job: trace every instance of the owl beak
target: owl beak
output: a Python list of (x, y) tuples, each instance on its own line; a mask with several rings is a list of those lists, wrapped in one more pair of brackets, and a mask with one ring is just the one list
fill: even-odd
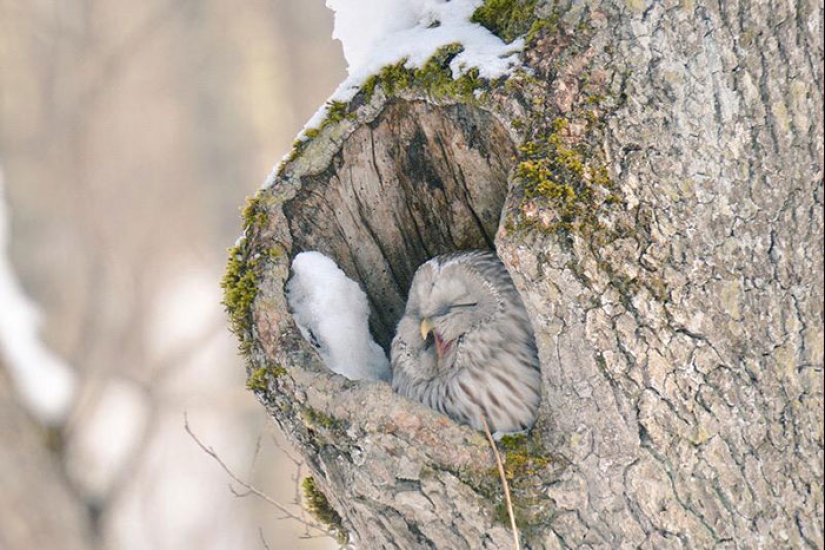
[(420, 328), (422, 339), (426, 340), (429, 333), (434, 330), (434, 325), (431, 319), (425, 316), (421, 321)]
[(439, 360), (447, 354), (451, 348), (453, 341), (446, 342), (442, 339), (441, 335), (436, 331), (433, 322), (430, 318), (426, 317), (421, 320), (420, 328), (422, 339), (427, 340), (430, 333), (433, 333), (436, 347), (436, 352)]

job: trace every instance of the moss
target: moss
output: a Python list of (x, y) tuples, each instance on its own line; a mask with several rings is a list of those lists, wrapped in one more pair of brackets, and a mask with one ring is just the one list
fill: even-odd
[(267, 370), (265, 367), (261, 367), (252, 371), (247, 380), (246, 385), (247, 389), (257, 392), (265, 392), (268, 390), (267, 379)]
[(322, 428), (329, 431), (336, 431), (343, 430), (345, 426), (343, 422), (311, 407), (307, 407), (302, 410), (307, 426), (314, 428)]
[(348, 103), (334, 100), (327, 103), (327, 113), (326, 117), (320, 127), (323, 128), (331, 124), (337, 123), (352, 115), (348, 112)]
[(403, 60), (398, 63), (384, 67), (377, 73), (369, 77), (361, 88), (364, 93), (367, 101), (370, 101), (374, 93), (376, 87), (380, 84), (386, 94), (390, 96), (394, 95), (410, 86), (414, 71), (405, 67), (406, 60)]
[[(535, 537), (541, 537), (541, 531), (553, 514), (552, 502), (545, 497), (545, 487), (557, 478), (559, 466), (546, 452), (538, 434), (535, 430), (531, 435), (522, 434), (503, 436), (497, 445), (504, 464), (505, 475), (510, 488), (516, 520), (522, 534), (528, 541)], [(456, 472), (451, 472), (480, 495), (482, 505), (492, 505), (492, 512), (494, 521), (509, 527), (509, 521), (498, 469), (494, 464), (482, 466), (469, 466)]]
[(508, 43), (529, 32), (535, 20), (534, 9), (538, 0), (486, 0), (473, 14), (471, 20), (485, 27)]
[(302, 484), (306, 508), (313, 516), (335, 536), (338, 543), (343, 546), (349, 542), (349, 536), (343, 525), (341, 516), (338, 513), (331, 505), (325, 494), (318, 488), (314, 477), (305, 477)]
[(535, 439), (522, 434), (508, 435), (502, 437), (498, 444), (499, 448), (504, 453), (505, 463), (505, 475), (510, 482), (528, 476), (540, 475), (551, 463), (551, 459), (546, 453), (542, 445)]
[(268, 220), (268, 214), (266, 207), (259, 194), (253, 197), (248, 198), (245, 206), (242, 211), (243, 228), (246, 230), (254, 226), (263, 226)]
[[(552, 520), (554, 513), (553, 502), (546, 497), (545, 490), (547, 484), (551, 483), (557, 474), (552, 467), (558, 466), (545, 450), (536, 431), (529, 435), (521, 434), (502, 437), (498, 443), (498, 447), (504, 462), (505, 476), (510, 487), (514, 513), (517, 524), (525, 541), (532, 543), (541, 539), (543, 530)], [(487, 484), (496, 484), (495, 494), (490, 497), (494, 499), (493, 520), (503, 525), (509, 526), (509, 517), (500, 486), (498, 469), (494, 467), (486, 470)]]
[(555, 6), (549, 16), (533, 19), (525, 36), (525, 42), (528, 44), (534, 44), (537, 39), (542, 36), (553, 35), (557, 34), (561, 28), (559, 24), (561, 15), (558, 6)]
[(254, 369), (250, 374), (247, 380), (246, 386), (250, 391), (259, 392), (268, 392), (268, 381), (269, 377), (276, 378), (286, 373), (286, 369), (279, 365), (273, 365)]
[(430, 95), (437, 98), (448, 97), (454, 97), (469, 101), (473, 101), (475, 91), (483, 87), (484, 82), (479, 76), (478, 68), (471, 68), (458, 78), (454, 80), (450, 62), (464, 49), (462, 45), (456, 43), (442, 47), (419, 69), (413, 72), (413, 84), (422, 88)]
[[(520, 434), (502, 437), (497, 446), (504, 462), (505, 474), (510, 488), (516, 520), (522, 536), (526, 542), (537, 545), (545, 529), (555, 514), (554, 503), (546, 495), (546, 487), (558, 479), (559, 472), (563, 471), (565, 464), (549, 456), (542, 444), (539, 433), (535, 430), (529, 435)], [(494, 464), (468, 464), (457, 470), (442, 467), (438, 469), (451, 473), (479, 495), (478, 506), (490, 509), (494, 521), (508, 527), (510, 524), (498, 470)], [(426, 473), (422, 470), (422, 479)]]
[(227, 265), (221, 285), (224, 292), (223, 303), (230, 319), (230, 327), (240, 340), (240, 349), (243, 354), (248, 354), (251, 346), (251, 326), (252, 322), (251, 309), (258, 292), (258, 285), (265, 263), (283, 256), (284, 251), (279, 245), (259, 254), (252, 254), (248, 241), (248, 235), (253, 231), (259, 231), (269, 224), (267, 208), (260, 194), (248, 200), (242, 214), (244, 235), (235, 246), (229, 249)]
[[(603, 222), (611, 212), (618, 211), (623, 202), (610, 175), (601, 145), (608, 115), (620, 103), (608, 90), (599, 59), (573, 63), (572, 59), (579, 59), (587, 49), (594, 30), (587, 24), (571, 29), (562, 22), (558, 6), (545, 17), (537, 18), (538, 3), (525, 0), (487, 0), (478, 12), (478, 17), (490, 20), (486, 25), (493, 30), (504, 27), (511, 20), (521, 33), (528, 26), (526, 40), (534, 45), (528, 49), (525, 61), (532, 70), (531, 76), (523, 76), (517, 71), (503, 84), (508, 93), (522, 98), (534, 114), (520, 123), (530, 136), (519, 146), (514, 175), (523, 185), (518, 191), (522, 197), (516, 208), (505, 220), (505, 228), (512, 231), (575, 232), (583, 236), (598, 237), (608, 231)], [(576, 85), (568, 85), (565, 90), (576, 91), (575, 95), (560, 94), (551, 84), (563, 75), (565, 80), (575, 78)], [(571, 65), (578, 69), (570, 73)]]
[(245, 241), (230, 249), (225, 275), (221, 284), (224, 291), (223, 303), (229, 316), (231, 329), (241, 341), (240, 345), (242, 353), (247, 354), (250, 346), (251, 307), (257, 295), (258, 272), (256, 262), (248, 259), (245, 252)]
[(449, 63), (464, 49), (461, 44), (456, 43), (441, 47), (420, 69), (406, 68), (406, 60), (385, 67), (367, 79), (361, 90), (365, 95), (366, 101), (370, 101), (379, 84), (387, 96), (393, 96), (408, 88), (419, 88), (433, 98), (451, 97), (467, 102), (476, 101), (476, 93), (487, 87), (488, 82), (480, 77), (478, 68), (471, 68), (455, 80)]
[(549, 207), (555, 212), (555, 219), (547, 226), (548, 230), (581, 228), (585, 225), (598, 225), (598, 214), (602, 205), (616, 203), (618, 198), (613, 192), (616, 186), (610, 177), (607, 169), (587, 143), (569, 145), (564, 135), (569, 122), (564, 118), (557, 118), (552, 123), (549, 133), (526, 142), (519, 147), (520, 160), (514, 173), (523, 180), (525, 200), (538, 202), (540, 207)]
[(326, 106), (327, 108), (325, 117), (318, 127), (305, 130), (304, 134), (307, 139), (303, 140), (297, 140), (293, 144), (293, 151), (300, 153), (309, 140), (316, 138), (320, 134), (322, 130), (331, 125), (336, 124), (346, 119), (354, 119), (356, 114), (349, 112), (349, 103), (335, 100), (330, 100)]
[(306, 139), (297, 139), (293, 141), (291, 150), (280, 167), (278, 174), (280, 176), (287, 165), (297, 159), (303, 151), (309, 141)]

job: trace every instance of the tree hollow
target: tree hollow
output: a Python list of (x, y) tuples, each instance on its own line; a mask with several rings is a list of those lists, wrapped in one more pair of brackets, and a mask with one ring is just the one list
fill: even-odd
[(507, 190), (507, 177), (513, 162), (515, 146), (505, 127), (490, 112), (468, 105), (435, 106), (421, 101), (398, 101), (391, 102), (372, 123), (361, 126), (345, 139), (329, 166), (321, 173), (302, 177), (300, 189), (294, 198), (283, 205), (293, 242), (292, 254), (314, 249), (330, 257), (352, 278), (360, 282), (368, 297), (371, 309), (371, 330), (377, 342), (387, 351), (397, 323), (403, 313), (407, 292), (416, 269), (430, 257), (455, 250), (483, 248), (492, 249)]

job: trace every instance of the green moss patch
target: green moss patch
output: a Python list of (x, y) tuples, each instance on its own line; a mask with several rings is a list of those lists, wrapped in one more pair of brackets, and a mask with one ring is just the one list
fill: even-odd
[(247, 380), (246, 386), (248, 390), (259, 392), (265, 392), (268, 390), (267, 379), (267, 369), (264, 367), (253, 370), (250, 374)]
[(250, 391), (259, 392), (268, 392), (268, 380), (271, 378), (277, 378), (286, 373), (286, 369), (279, 365), (275, 365), (273, 366), (261, 367), (251, 371), (247, 380), (246, 386)]
[(570, 144), (563, 134), (569, 122), (564, 118), (558, 118), (553, 121), (550, 132), (526, 142), (519, 147), (520, 160), (514, 173), (523, 181), (525, 201), (534, 201), (536, 206), (551, 209), (555, 214), (545, 229), (552, 230), (562, 229), (569, 230), (598, 224), (598, 215), (602, 207), (619, 202), (619, 197), (614, 193), (615, 184), (609, 175), (607, 168), (591, 146), (585, 142)]
[(316, 429), (323, 429), (329, 431), (340, 431), (345, 429), (345, 426), (343, 422), (328, 415), (316, 409), (309, 407), (303, 408), (303, 416), (308, 427)]
[(551, 463), (551, 459), (541, 444), (533, 437), (522, 434), (503, 436), (498, 443), (498, 447), (504, 458), (505, 475), (509, 481), (514, 482), (527, 476), (541, 475)]
[[(545, 528), (554, 517), (555, 509), (553, 501), (546, 497), (545, 488), (558, 478), (559, 473), (564, 470), (564, 464), (550, 455), (545, 449), (538, 432), (534, 430), (529, 434), (506, 435), (496, 444), (504, 464), (505, 476), (509, 484), (517, 524), (524, 540), (532, 544), (540, 540)], [(457, 471), (449, 471), (479, 494), (481, 506), (491, 506), (493, 522), (509, 527), (510, 523), (497, 466), (492, 461), (489, 465), (480, 464), (468, 465)]]
[(367, 102), (371, 99), (377, 86), (381, 86), (385, 94), (393, 96), (408, 88), (419, 88), (435, 99), (449, 97), (468, 102), (476, 101), (475, 94), (488, 86), (488, 82), (480, 77), (478, 68), (471, 68), (457, 79), (453, 78), (450, 62), (465, 48), (457, 43), (441, 47), (420, 69), (405, 68), (406, 60), (385, 67), (366, 81), (361, 90), (365, 95)]
[(251, 308), (257, 294), (257, 284), (259, 277), (258, 262), (248, 258), (245, 249), (244, 242), (230, 249), (225, 275), (221, 285), (224, 291), (224, 305), (229, 317), (231, 329), (240, 340), (240, 346), (242, 354), (248, 354), (251, 344)]
[(352, 114), (348, 112), (348, 103), (334, 100), (327, 103), (327, 116), (320, 126), (323, 128), (329, 125), (337, 123), (347, 118), (352, 116)]
[(248, 241), (248, 233), (253, 230), (258, 231), (267, 226), (268, 222), (266, 205), (259, 196), (249, 199), (242, 215), (243, 219), (244, 235), (235, 246), (230, 249), (225, 273), (220, 285), (224, 291), (223, 304), (229, 316), (230, 327), (239, 339), (241, 352), (248, 355), (251, 345), (252, 306), (258, 292), (258, 286), (265, 263), (283, 256), (284, 250), (280, 247), (274, 247), (260, 254), (252, 254)]
[(473, 14), (471, 21), (480, 24), (508, 43), (529, 32), (535, 20), (534, 10), (538, 0), (486, 0)]
[(340, 545), (346, 545), (349, 541), (349, 536), (343, 525), (341, 516), (338, 513), (331, 505), (325, 494), (318, 488), (314, 477), (308, 477), (303, 480), (302, 485), (306, 509), (324, 526), (333, 534)]
[[(544, 528), (552, 519), (555, 512), (552, 501), (548, 500), (544, 493), (544, 488), (557, 475), (558, 466), (547, 452), (537, 433), (528, 435), (522, 434), (505, 436), (497, 443), (504, 462), (505, 476), (510, 487), (515, 517), (523, 536), (528, 542), (541, 537)], [(494, 515), (495, 521), (509, 526), (509, 518), (504, 499), (497, 499)], [(499, 480), (498, 468), (490, 468), (486, 475), (491, 479)]]

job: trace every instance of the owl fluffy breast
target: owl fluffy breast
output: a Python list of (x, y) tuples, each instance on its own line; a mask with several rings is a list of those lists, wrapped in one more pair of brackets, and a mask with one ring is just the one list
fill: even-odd
[(539, 405), (541, 378), (534, 336), (527, 313), (506, 269), (494, 253), (487, 251), (469, 251), (435, 257), (419, 267), (412, 281), (407, 306), (392, 344), (393, 386), (400, 394), (418, 401), (476, 429), (482, 429), (481, 416), (485, 417), (492, 430), (501, 433), (521, 431), (534, 424)]

